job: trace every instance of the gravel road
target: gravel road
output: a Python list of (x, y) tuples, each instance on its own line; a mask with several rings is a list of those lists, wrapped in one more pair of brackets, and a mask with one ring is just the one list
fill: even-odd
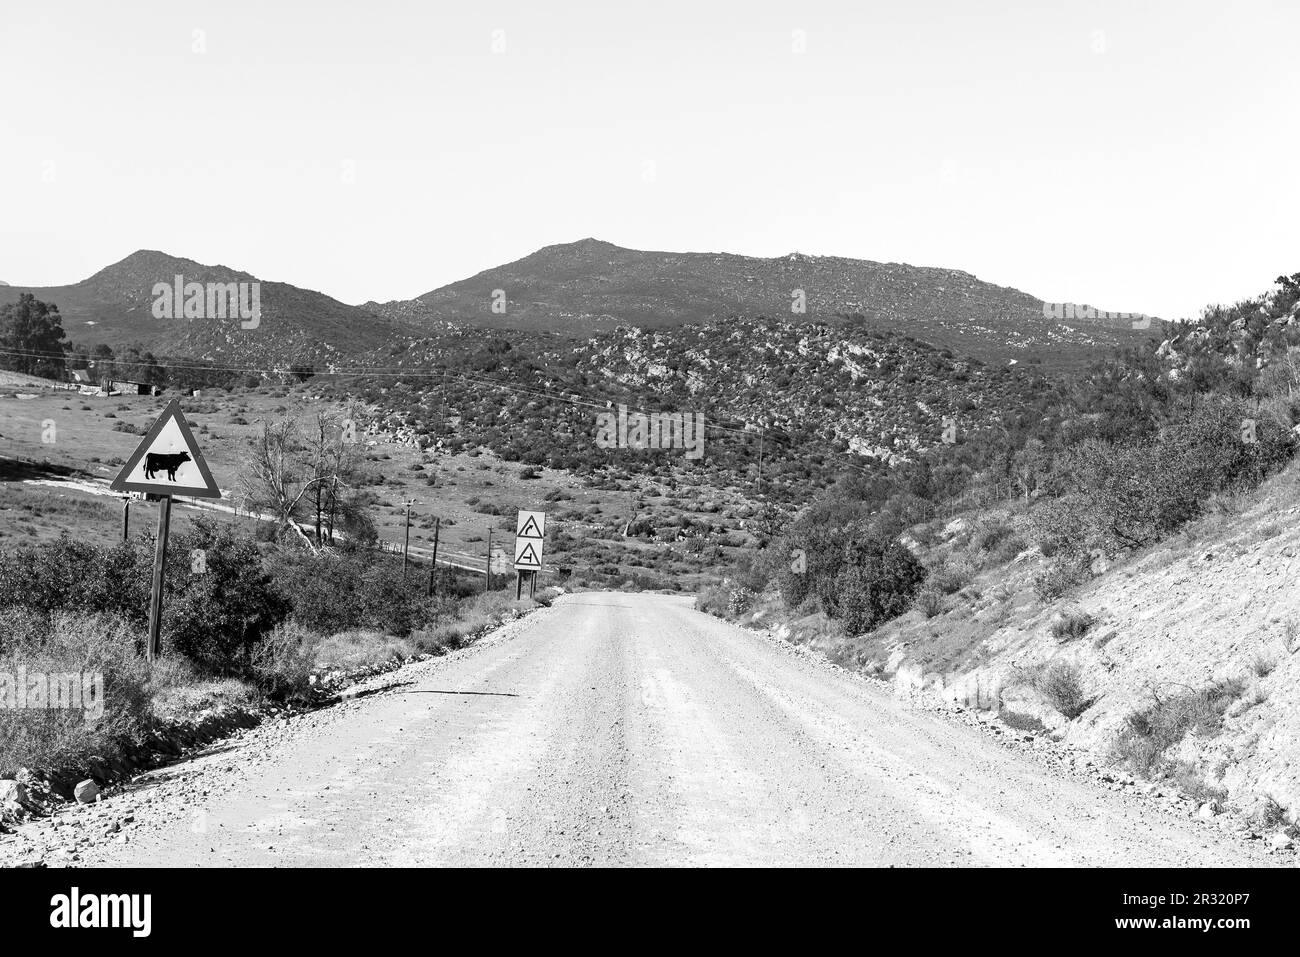
[(0, 861), (37, 857), (77, 865), (784, 865), (789, 864), (1178, 866), (1267, 864), (1267, 855), (1228, 833), (1168, 811), (1152, 799), (1062, 772), (1040, 756), (1006, 746), (981, 731), (914, 708), (880, 687), (774, 641), (695, 612), (686, 598), (622, 593), (582, 593), (509, 625), (469, 649), (383, 676), (388, 690), (242, 734), (199, 758), (148, 776), (129, 791), (91, 807), (75, 808), (0, 845)]

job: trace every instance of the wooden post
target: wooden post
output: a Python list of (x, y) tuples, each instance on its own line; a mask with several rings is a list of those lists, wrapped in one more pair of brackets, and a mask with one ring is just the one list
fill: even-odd
[(405, 527), (403, 551), (402, 576), (405, 579), (407, 572), (409, 549), (410, 527), (410, 514), (412, 502), (408, 501), (406, 504), (405, 519)]
[(129, 535), (129, 518), (130, 496), (123, 496), (123, 502), (122, 525), (122, 541), (127, 542)]
[(164, 574), (172, 498), (168, 495), (160, 497), (159, 506), (158, 532), (152, 583), (148, 637), (146, 649), (146, 660), (152, 664), (159, 654)]
[(328, 518), (328, 536), (331, 547), (334, 543), (334, 528), (335, 514), (337, 510), (337, 499), (338, 477), (336, 473), (333, 477)]
[(489, 527), (487, 543), (487, 559), (485, 565), (485, 591), (490, 591), (491, 587), (492, 533), (492, 529)]
[(437, 555), (439, 542), (440, 518), (435, 518), (435, 533), (433, 542), (432, 557), (430, 568), (427, 595), (432, 596), (435, 592), (435, 582)]

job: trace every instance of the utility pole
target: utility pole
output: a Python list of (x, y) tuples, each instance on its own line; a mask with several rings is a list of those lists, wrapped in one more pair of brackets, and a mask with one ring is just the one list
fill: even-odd
[(761, 494), (762, 488), (762, 469), (763, 463), (764, 441), (765, 431), (760, 427), (760, 445), (758, 461), (758, 494)]
[(334, 544), (334, 525), (335, 515), (337, 508), (337, 500), (338, 476), (336, 473), (333, 477), (328, 525), (328, 535), (331, 546)]
[(485, 565), (485, 591), (491, 591), (491, 572), (492, 550), (492, 528), (489, 526), (487, 544), (487, 559)]
[(433, 596), (435, 589), (435, 582), (437, 555), (439, 542), (440, 522), (440, 517), (435, 518), (435, 533), (433, 542), (432, 557), (430, 568), (427, 592), (428, 596)]
[(402, 575), (404, 580), (406, 576), (408, 561), (410, 530), (410, 521), (411, 507), (414, 502), (407, 500), (405, 511), (405, 526), (403, 552)]

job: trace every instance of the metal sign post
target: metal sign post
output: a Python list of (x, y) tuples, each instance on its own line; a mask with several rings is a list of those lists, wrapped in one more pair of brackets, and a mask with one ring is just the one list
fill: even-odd
[(437, 556), (439, 543), (440, 521), (440, 517), (435, 518), (435, 525), (432, 554), (430, 566), (427, 595), (431, 596), (434, 594), (436, 586), (435, 578), (437, 567)]
[(160, 642), (163, 584), (170, 520), (172, 497), (168, 495), (159, 497), (158, 529), (151, 592), (148, 635), (146, 650), (146, 659), (151, 665), (160, 653)]

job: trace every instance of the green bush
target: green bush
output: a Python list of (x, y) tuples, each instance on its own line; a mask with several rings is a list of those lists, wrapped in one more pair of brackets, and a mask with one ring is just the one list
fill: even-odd
[[(212, 673), (237, 673), (245, 664), (249, 647), (283, 617), (288, 607), (270, 586), (256, 542), (207, 517), (197, 517), (190, 531), (171, 536), (164, 578), (163, 647), (177, 651)], [(154, 540), (147, 534), (107, 548), (65, 537), (52, 542), (26, 546), (0, 556), (0, 608), (23, 609), (38, 615), (65, 612), (114, 616), (134, 625), (137, 637), (143, 632), (149, 612)]]
[(694, 604), (695, 609), (720, 618), (725, 618), (727, 613), (731, 589), (727, 583), (718, 583), (704, 587), (697, 595)]
[(971, 548), (977, 551), (994, 551), (1003, 543), (1015, 536), (1015, 529), (1008, 521), (996, 519), (983, 521), (974, 531), (970, 542)]
[[(90, 755), (109, 761), (121, 755), (124, 745), (140, 740), (150, 723), (149, 671), (136, 650), (139, 636), (135, 626), (118, 616), (64, 611), (36, 617), (27, 609), (0, 609), (0, 632), (11, 636), (0, 654), (0, 673), (13, 676), (23, 669), (30, 678), (36, 675), (89, 675), (88, 684), (77, 686), (93, 694), (79, 698), (84, 706), (96, 696), (103, 706), (102, 714), (67, 708), (0, 708), (0, 778), (11, 778), (20, 767), (83, 771)], [(102, 677), (102, 696), (96, 694), (95, 675)]]
[(1084, 612), (1063, 613), (1051, 623), (1051, 633), (1059, 640), (1069, 640), (1083, 637), (1096, 622), (1095, 618), (1089, 614)]
[[(54, 541), (20, 546), (12, 552), (0, 553), (0, 608), (17, 607), (45, 613), (62, 610), (110, 614), (141, 622), (147, 620), (151, 569), (153, 562), (153, 540), (145, 535), (107, 548), (65, 535)], [(5, 639), (0, 635), (0, 647)]]
[(1131, 713), (1112, 747), (1111, 760), (1145, 776), (1151, 777), (1170, 770), (1171, 764), (1166, 754), (1191, 732), (1207, 738), (1217, 735), (1222, 726), (1223, 715), (1245, 689), (1245, 683), (1239, 679), (1228, 679), (1215, 682), (1203, 688), (1181, 690), (1167, 697), (1161, 697), (1153, 691), (1154, 702), (1148, 708)]
[(300, 700), (306, 696), (310, 687), (310, 676), (316, 661), (317, 651), (321, 640), (319, 636), (293, 621), (287, 621), (277, 625), (251, 647), (249, 657), (248, 676), (262, 693), (277, 700)]
[(1089, 581), (1092, 576), (1090, 568), (1086, 562), (1078, 558), (1062, 555), (1056, 558), (1047, 570), (1035, 576), (1034, 581), (1035, 594), (1042, 603), (1047, 604), (1060, 598), (1072, 589)]
[(903, 613), (908, 609), (926, 577), (925, 569), (906, 547), (895, 541), (882, 541), (877, 539), (853, 543), (847, 550), (844, 567), (836, 577), (833, 589), (820, 595), (832, 617), (842, 620), (849, 634), (861, 634)]
[(752, 591), (740, 585), (736, 585), (730, 589), (727, 599), (727, 613), (730, 618), (737, 618), (746, 613), (753, 605), (757, 597)]
[(1031, 513), (1030, 524), (1033, 534), (1045, 557), (1077, 560), (1079, 556), (1088, 554), (1089, 545), (1097, 541), (1098, 536), (1095, 526), (1096, 517), (1093, 513), (1088, 497), (1079, 492), (1069, 492), (1058, 497), (1039, 503)]
[(281, 555), (274, 572), (276, 591), (289, 606), (294, 619), (306, 628), (324, 634), (353, 629), (372, 629), (403, 637), (446, 613), (455, 599), (446, 594), (445, 579), (437, 597), (426, 598), (427, 570), (411, 572), (403, 579), (400, 559), (377, 555), (373, 551), (346, 551), (319, 554), (289, 553)]
[(163, 616), (165, 646), (178, 652), (213, 674), (237, 674), (245, 668), (252, 646), (275, 626), (289, 610), (289, 604), (272, 586), (272, 577), (265, 572), (257, 542), (235, 531), (233, 526), (200, 516), (194, 520), (191, 531), (173, 536), (169, 548)]
[(1069, 720), (1077, 719), (1091, 704), (1091, 700), (1085, 695), (1081, 673), (1077, 665), (1066, 662), (1057, 662), (1039, 674), (1034, 684), (1036, 688), (1057, 711)]
[(976, 555), (983, 554), (999, 564), (1003, 564), (1012, 559), (1025, 548), (1025, 540), (1017, 531), (1016, 526), (1009, 521), (999, 518), (994, 518), (983, 522), (973, 531), (970, 541), (970, 551)]
[(927, 572), (905, 546), (882, 532), (863, 503), (820, 499), (769, 547), (772, 554), (765, 564), (770, 580), (775, 581), (788, 608), (799, 608), (809, 597), (815, 597), (830, 616), (840, 620), (849, 632), (860, 633), (907, 611)]
[[(1108, 552), (1145, 546), (1160, 540), (1198, 516), (1212, 497), (1253, 487), (1292, 456), (1293, 443), (1289, 431), (1272, 419), (1255, 420), (1256, 412), (1243, 403), (1212, 396), (1202, 401), (1191, 414), (1147, 439), (1118, 441), (1088, 438), (1064, 452), (1056, 470), (1070, 484), (1065, 495), (1036, 509), (1034, 525), (1046, 555), (1064, 551), (1076, 554), (1100, 548)], [(1253, 437), (1243, 423), (1254, 421)]]
[(915, 605), (928, 620), (940, 615), (944, 610), (943, 596), (936, 590), (927, 586), (920, 591), (916, 598)]
[(975, 569), (969, 562), (965, 561), (954, 562), (946, 557), (939, 559), (929, 571), (929, 582), (937, 591), (944, 595), (954, 594), (969, 586), (973, 582), (975, 575)]
[(443, 654), (457, 650), (464, 646), (468, 636), (482, 624), (476, 621), (447, 621), (427, 626), (412, 633), (411, 638), (419, 652), (430, 654)]

